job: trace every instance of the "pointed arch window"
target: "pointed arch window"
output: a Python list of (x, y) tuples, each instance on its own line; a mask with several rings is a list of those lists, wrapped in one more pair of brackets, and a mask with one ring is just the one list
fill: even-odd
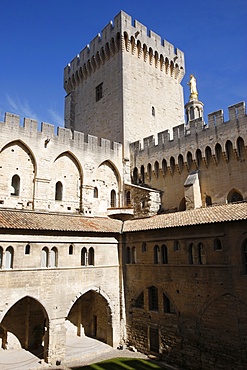
[(16, 174), (12, 177), (11, 186), (11, 195), (18, 196), (20, 195), (20, 177)]
[(126, 206), (130, 206), (131, 204), (131, 195), (130, 191), (126, 191)]
[(41, 256), (41, 267), (46, 268), (48, 267), (48, 253), (49, 255), (48, 249), (49, 248), (45, 247), (42, 249)]
[(96, 198), (98, 198), (98, 188), (96, 187), (94, 187), (93, 197)]
[(111, 198), (110, 200), (111, 208), (115, 208), (116, 206), (116, 192), (113, 188), (113, 190), (111, 190)]
[(167, 247), (166, 245), (162, 245), (161, 248), (162, 264), (168, 264), (168, 254)]
[(63, 186), (61, 182), (59, 180), (56, 184), (55, 191), (55, 200), (62, 201), (63, 195)]
[(57, 267), (58, 263), (58, 251), (56, 247), (54, 247), (51, 249), (50, 258), (50, 267)]
[(30, 253), (30, 248), (31, 250), (30, 244), (27, 244), (25, 247), (25, 255), (29, 255)]
[(93, 266), (94, 264), (94, 248), (92, 247), (89, 248), (88, 257), (88, 265), (89, 265)]
[(158, 264), (159, 262), (159, 247), (160, 246), (156, 245), (154, 247), (154, 264)]
[(132, 264), (135, 264), (136, 262), (136, 248), (134, 247), (133, 246), (131, 251), (132, 257), (131, 255), (132, 259)]
[(13, 267), (14, 250), (12, 246), (10, 246), (6, 249), (5, 256), (5, 268), (8, 269), (12, 269)]
[(69, 255), (73, 255), (73, 249), (74, 249), (72, 244), (70, 244), (69, 249)]
[(158, 311), (158, 290), (155, 286), (151, 286), (153, 287), (148, 288), (148, 296), (149, 306), (149, 310), (154, 311)]
[(84, 246), (81, 251), (81, 266), (86, 266), (87, 264), (87, 250)]

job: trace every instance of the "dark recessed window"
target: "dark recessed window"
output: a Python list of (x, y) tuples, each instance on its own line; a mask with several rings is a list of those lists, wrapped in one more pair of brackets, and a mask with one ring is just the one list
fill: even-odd
[(100, 100), (103, 96), (103, 83), (99, 84), (96, 88), (96, 102)]

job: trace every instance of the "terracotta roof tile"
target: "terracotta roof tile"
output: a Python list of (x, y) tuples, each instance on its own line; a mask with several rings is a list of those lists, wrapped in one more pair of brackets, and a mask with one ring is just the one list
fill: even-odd
[(32, 230), (63, 231), (73, 232), (78, 231), (90, 232), (117, 233), (121, 233), (122, 222), (118, 220), (113, 220), (106, 217), (105, 218), (95, 217), (87, 217), (79, 215), (59, 214), (37, 212), (31, 211), (9, 210), (0, 210), (0, 229), (13, 229)]
[(185, 226), (189, 226), (203, 224), (225, 222), (240, 220), (247, 220), (247, 202), (245, 202), (232, 204), (212, 206), (211, 207), (195, 209), (186, 211), (153, 216), (149, 218), (127, 221), (124, 223), (123, 232), (132, 232), (136, 231), (156, 229), (167, 228), (171, 228)]

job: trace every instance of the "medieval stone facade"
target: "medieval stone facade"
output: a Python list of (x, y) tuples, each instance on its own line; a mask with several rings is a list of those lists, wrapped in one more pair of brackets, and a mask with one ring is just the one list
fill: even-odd
[(210, 114), (207, 123), (203, 116), (203, 103), (199, 101), (195, 84), (191, 90), (190, 100), (185, 105), (186, 119), (184, 123), (184, 106), (181, 82), (185, 72), (184, 54), (152, 31), (147, 35), (147, 28), (121, 11), (87, 47), (70, 62), (64, 70), (65, 104), (65, 128), (59, 128), (56, 134), (52, 125), (43, 122), (39, 132), (36, 120), (25, 119), (23, 125), (16, 114), (6, 113), (4, 122), (0, 122), (0, 282), (2, 300), (0, 306), (0, 357), (11, 348), (22, 347), (44, 358), (47, 363), (66, 362), (66, 337), (88, 335), (117, 348), (118, 344), (135, 346), (141, 352), (155, 354), (167, 362), (187, 369), (247, 369), (246, 279), (247, 275), (247, 176), (246, 164), (247, 118), (243, 101), (228, 108), (229, 119), (225, 120), (222, 110)]

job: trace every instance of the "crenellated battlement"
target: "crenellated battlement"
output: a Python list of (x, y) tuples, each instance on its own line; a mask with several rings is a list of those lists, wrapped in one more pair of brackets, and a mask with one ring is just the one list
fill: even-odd
[(73, 131), (67, 128), (59, 127), (55, 131), (55, 126), (44, 122), (41, 123), (41, 128), (39, 131), (38, 121), (30, 118), (24, 118), (23, 125), (21, 124), (20, 117), (18, 115), (6, 112), (4, 122), (0, 122), (1, 135), (4, 137), (9, 131), (16, 132), (16, 136), (21, 138), (30, 137), (36, 137), (43, 140), (45, 148), (49, 143), (51, 141), (55, 142), (57, 145), (61, 144), (69, 146), (73, 146), (73, 148), (96, 151), (95, 150), (110, 154), (111, 155), (121, 156), (121, 152), (122, 144), (91, 135), (85, 135), (81, 132)]
[(133, 55), (136, 51), (139, 58), (143, 55), (143, 60), (155, 65), (157, 68), (159, 64), (161, 70), (168, 71), (177, 78), (180, 71), (180, 82), (184, 74), (185, 67), (184, 62), (184, 54), (181, 50), (177, 49), (169, 42), (163, 39), (152, 30), (148, 31), (147, 27), (135, 20), (133, 21), (131, 16), (122, 11), (115, 16), (113, 23), (112, 21), (88, 44), (85, 47), (64, 69), (64, 86), (66, 93), (70, 92), (87, 78), (94, 72), (112, 56), (122, 50), (131, 51)]
[(134, 158), (135, 165), (144, 161), (143, 159), (149, 157), (149, 161), (153, 160), (160, 160), (174, 156), (177, 165), (179, 153), (185, 157), (189, 150), (195, 159), (198, 148), (204, 154), (206, 147), (210, 147), (213, 155), (215, 152), (215, 146), (218, 142), (224, 153), (227, 140), (232, 142), (234, 151), (237, 151), (237, 142), (238, 138), (242, 138), (246, 144), (247, 140), (247, 119), (245, 107), (245, 102), (241, 102), (228, 107), (229, 120), (225, 122), (223, 109), (213, 112), (208, 115), (208, 123), (204, 122), (203, 118), (199, 118), (192, 121), (186, 125), (183, 124), (173, 127), (172, 133), (168, 130), (158, 133), (157, 138), (153, 136), (148, 137), (130, 144), (131, 151)]

